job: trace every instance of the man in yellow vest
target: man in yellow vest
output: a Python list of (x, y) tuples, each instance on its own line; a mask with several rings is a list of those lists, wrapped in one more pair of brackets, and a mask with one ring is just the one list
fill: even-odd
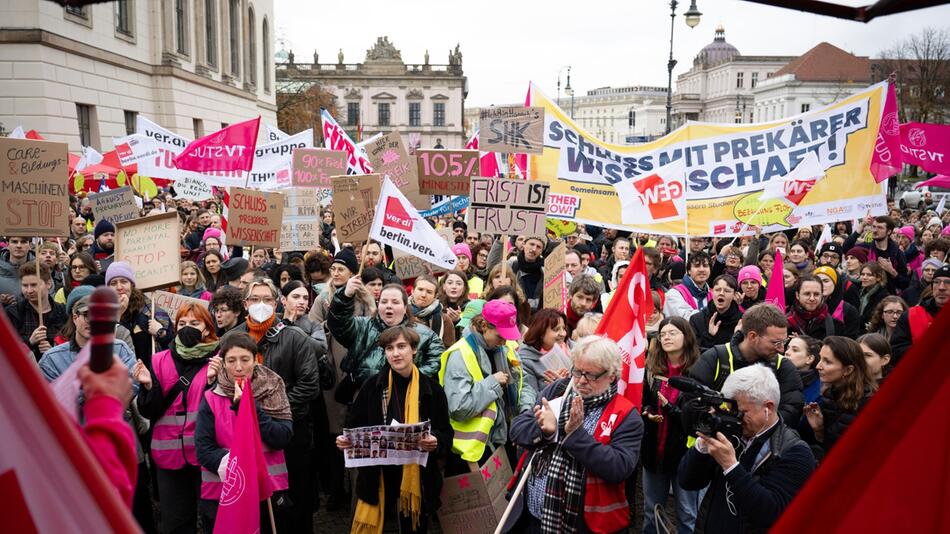
[(451, 424), (455, 431), (453, 450), (446, 467), (446, 476), (468, 472), (472, 463), (481, 463), (507, 442), (509, 421), (514, 416), (533, 407), (537, 394), (530, 385), (524, 384), (521, 366), (515, 355), (516, 343), (507, 343), (521, 338), (517, 323), (517, 310), (512, 304), (498, 299), (485, 303), (481, 313), (472, 319), (468, 333), (442, 354), (439, 378), (446, 394)]

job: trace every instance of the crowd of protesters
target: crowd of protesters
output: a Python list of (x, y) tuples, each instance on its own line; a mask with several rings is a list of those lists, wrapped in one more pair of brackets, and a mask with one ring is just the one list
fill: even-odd
[[(457, 269), (399, 280), (388, 246), (339, 242), (331, 207), (321, 214), (320, 246), (306, 252), (229, 246), (218, 200), (196, 203), (162, 192), (141, 211), (177, 211), (182, 227), (180, 280), (170, 291), (196, 299), (169, 314), (137, 287), (134, 269), (114, 256), (115, 225), (95, 218), (87, 199), (75, 199), (70, 209), (70, 235), (57, 239), (5, 235), (0, 254), (0, 304), (47, 380), (59, 378), (89, 341), (89, 293), (97, 285), (115, 288), (121, 305), (114, 352), (135, 386), (123, 418), (136, 438), (138, 478), (123, 492), (144, 532), (212, 532), (227, 466), (232, 422), (246, 383), (251, 383), (269, 475), (278, 491), (272, 500), (277, 531), (313, 532), (316, 507), (353, 513), (353, 532), (380, 532), (386, 524), (398, 524), (401, 532), (426, 532), (437, 514), (443, 477), (466, 472), (502, 447), (526, 482), (507, 526), (513, 532), (618, 532), (629, 528), (638, 478), (643, 482), (643, 532), (693, 531), (701, 506), (707, 506), (705, 532), (767, 530), (914, 343), (920, 339), (950, 296), (950, 213), (891, 208), (887, 215), (831, 225), (831, 239), (818, 244), (818, 227), (732, 238), (679, 238), (581, 226), (566, 236), (492, 236), (469, 230), (461, 215), (429, 219), (434, 227), (451, 228)], [(642, 249), (651, 291), (641, 409), (617, 392), (621, 358), (616, 344), (594, 334), (617, 290), (637, 249)], [(345, 428), (429, 420), (432, 429), (416, 446), (432, 455), (427, 466), (344, 468)], [(736, 400), (744, 419), (740, 439), (690, 435), (684, 406), (690, 396), (669, 385), (674, 376), (690, 377)], [(542, 300), (546, 257), (565, 242), (566, 307), (555, 310)], [(763, 300), (771, 282), (782, 282), (785, 310)], [(553, 352), (570, 359), (570, 368), (551, 366)], [(661, 528), (668, 502), (675, 525)], [(781, 258), (781, 281), (771, 280), (776, 259)]]

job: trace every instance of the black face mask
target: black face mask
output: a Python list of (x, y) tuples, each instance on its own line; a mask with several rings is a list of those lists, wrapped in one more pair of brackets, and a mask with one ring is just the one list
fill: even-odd
[(190, 326), (186, 326), (179, 329), (177, 336), (180, 342), (186, 347), (191, 348), (197, 345), (201, 340), (203, 336), (202, 332), (196, 328)]

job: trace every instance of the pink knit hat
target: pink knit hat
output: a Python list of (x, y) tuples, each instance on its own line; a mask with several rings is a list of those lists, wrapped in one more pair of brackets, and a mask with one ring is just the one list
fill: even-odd
[(740, 284), (746, 280), (754, 280), (761, 284), (762, 282), (762, 277), (761, 272), (758, 266), (752, 265), (743, 267), (738, 274), (738, 283)]
[(908, 225), (901, 228), (897, 231), (905, 236), (912, 242), (915, 240), (916, 235), (915, 230), (913, 226)]
[(470, 263), (472, 260), (472, 253), (470, 248), (467, 244), (463, 243), (458, 243), (451, 247), (452, 252), (457, 256), (462, 255), (466, 256)]
[(220, 243), (222, 240), (222, 233), (220, 229), (212, 227), (208, 227), (203, 233), (202, 242), (206, 241), (210, 237), (215, 237)]

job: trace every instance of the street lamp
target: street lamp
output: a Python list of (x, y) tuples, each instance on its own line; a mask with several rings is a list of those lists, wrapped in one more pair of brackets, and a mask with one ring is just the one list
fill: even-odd
[(569, 74), (571, 66), (567, 65), (568, 66), (562, 66), (558, 73), (557, 82), (557, 103), (558, 107), (561, 107), (560, 101), (561, 81), (561, 75), (566, 68)]
[(570, 78), (571, 69), (572, 68), (568, 67), (567, 78), (567, 82), (565, 88), (565, 92), (570, 94), (571, 99), (571, 103), (570, 116), (573, 121), (574, 117), (574, 92), (571, 87)]
[[(672, 72), (678, 62), (673, 57), (673, 44), (674, 26), (676, 14), (675, 11), (678, 4), (677, 0), (671, 0), (670, 4), (671, 12), (671, 25), (670, 48), (668, 63), (668, 81), (666, 111), (666, 125), (665, 132), (670, 134), (671, 128), (672, 94)], [(699, 24), (701, 15), (696, 5), (696, 0), (692, 0), (690, 7), (684, 15), (686, 24), (692, 29)]]

